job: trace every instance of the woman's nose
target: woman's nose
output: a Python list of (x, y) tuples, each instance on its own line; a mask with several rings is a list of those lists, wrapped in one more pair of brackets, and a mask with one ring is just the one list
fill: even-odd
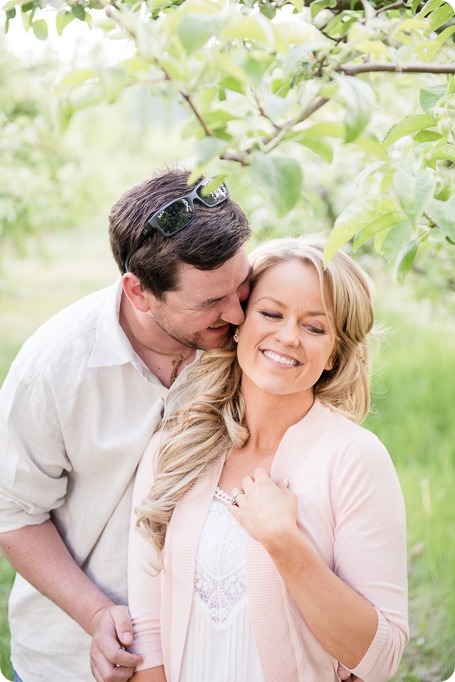
[(284, 345), (288, 346), (297, 347), (299, 344), (299, 326), (294, 321), (290, 320), (284, 322), (282, 326), (278, 329), (275, 335), (278, 341)]

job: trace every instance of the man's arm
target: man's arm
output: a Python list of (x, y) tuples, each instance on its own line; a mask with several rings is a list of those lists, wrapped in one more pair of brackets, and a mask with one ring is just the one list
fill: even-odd
[(86, 576), (73, 559), (53, 523), (49, 520), (41, 524), (26, 526), (19, 529), (0, 534), (0, 550), (16, 571), (38, 590), (62, 609), (91, 636), (96, 630), (96, 642), (92, 649), (92, 671), (96, 668), (102, 676), (94, 678), (106, 682), (123, 682), (131, 677), (134, 667), (141, 662), (141, 657), (124, 651), (122, 646), (132, 643), (132, 628), (127, 607), (117, 606)]

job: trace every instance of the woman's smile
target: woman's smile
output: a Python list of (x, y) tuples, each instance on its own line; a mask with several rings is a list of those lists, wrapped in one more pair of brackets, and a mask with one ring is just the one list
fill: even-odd
[(277, 364), (282, 367), (295, 367), (300, 366), (303, 364), (294, 358), (277, 352), (269, 349), (260, 349), (260, 351), (264, 357), (268, 360), (272, 362), (272, 364)]

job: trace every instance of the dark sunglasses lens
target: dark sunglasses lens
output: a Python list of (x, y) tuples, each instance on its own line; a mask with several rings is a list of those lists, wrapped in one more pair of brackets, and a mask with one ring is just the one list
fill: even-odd
[(214, 206), (224, 201), (228, 198), (229, 192), (227, 187), (223, 182), (219, 187), (214, 190), (207, 193), (206, 186), (202, 185), (197, 189), (197, 193), (202, 202), (207, 206), (210, 207)]
[(186, 226), (191, 220), (193, 216), (193, 206), (185, 199), (178, 199), (160, 212), (155, 215), (155, 222), (166, 235), (170, 235)]

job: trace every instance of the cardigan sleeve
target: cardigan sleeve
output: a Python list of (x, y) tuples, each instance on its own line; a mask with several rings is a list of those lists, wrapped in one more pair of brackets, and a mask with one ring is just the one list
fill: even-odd
[(378, 624), (375, 636), (363, 658), (352, 672), (366, 682), (384, 682), (392, 677), (398, 668), (404, 647), (409, 638), (407, 611), (406, 523), (404, 502), (396, 471), (387, 451), (377, 437), (365, 430), (362, 435), (349, 444), (340, 458), (334, 484), (335, 533), (334, 542), (334, 570), (339, 577), (365, 598), (375, 607), (378, 617)]
[(162, 438), (162, 434), (158, 431), (152, 438), (144, 454), (137, 471), (133, 495), (128, 551), (128, 596), (129, 608), (133, 626), (133, 645), (129, 646), (128, 650), (143, 657), (143, 663), (135, 669), (141, 670), (163, 665), (163, 660), (161, 643), (160, 622), (161, 573), (154, 568), (157, 557), (151, 542), (142, 534), (136, 526), (136, 516), (135, 509), (144, 499), (152, 486), (154, 475), (154, 462), (157, 449)]

